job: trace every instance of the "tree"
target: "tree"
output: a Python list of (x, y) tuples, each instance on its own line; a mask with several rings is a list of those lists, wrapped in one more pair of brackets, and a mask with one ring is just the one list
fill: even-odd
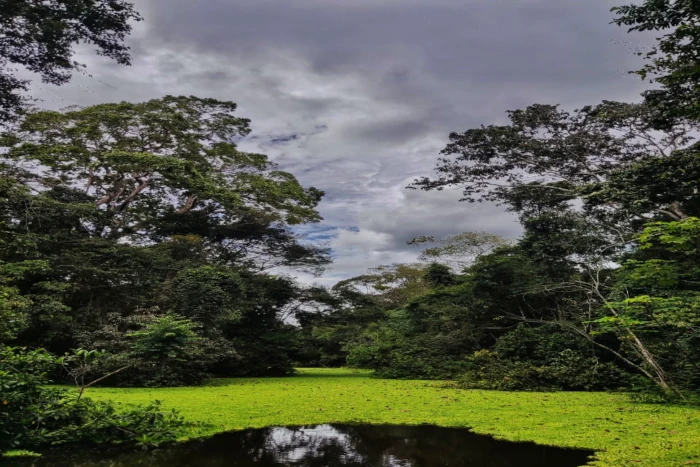
[(644, 92), (645, 99), (664, 113), (668, 121), (686, 117), (696, 120), (700, 117), (700, 70), (697, 65), (697, 52), (700, 48), (700, 11), (692, 0), (646, 0), (639, 4), (628, 5), (612, 8), (617, 16), (613, 22), (620, 26), (629, 26), (629, 32), (658, 31), (665, 32), (644, 56), (650, 62), (636, 73), (642, 78), (661, 84), (662, 88)]
[(442, 263), (457, 269), (464, 268), (483, 255), (496, 248), (508, 245), (509, 241), (498, 235), (485, 232), (474, 231), (476, 232), (464, 232), (459, 234), (438, 239), (432, 236), (419, 236), (406, 243), (410, 245), (435, 245), (424, 249), (419, 257), (420, 261)]
[(425, 278), (426, 265), (420, 264), (395, 264), (391, 265), (383, 265), (369, 269), (368, 274), (355, 277), (341, 281), (334, 286), (334, 291), (350, 287), (363, 287), (365, 293), (376, 295), (376, 299), (387, 309), (396, 308), (404, 305), (412, 299), (425, 294), (430, 288), (430, 284)]
[[(136, 245), (163, 241), (175, 235), (197, 234), (229, 262), (247, 261), (262, 268), (283, 265), (319, 267), (326, 262), (323, 250), (299, 243), (287, 226), (317, 221), (321, 218), (315, 209), (324, 193), (314, 188), (303, 188), (291, 174), (281, 171), (263, 155), (240, 152), (233, 141), (249, 133), (249, 120), (232, 115), (237, 104), (211, 99), (168, 96), (143, 103), (104, 104), (61, 112), (45, 111), (29, 114), (15, 130), (6, 134), (2, 142), (8, 151), (0, 160), (2, 173), (39, 193), (62, 191), (85, 211), (88, 205), (93, 205), (74, 227), (94, 237), (126, 241)], [(39, 170), (26, 169), (38, 164)]]
[[(281, 265), (317, 271), (329, 262), (326, 249), (304, 243), (294, 232), (293, 225), (320, 220), (316, 207), (324, 193), (301, 185), (294, 176), (281, 170), (263, 155), (240, 152), (234, 143), (249, 132), (249, 121), (234, 115), (235, 104), (205, 98), (169, 96), (143, 103), (104, 104), (88, 108), (29, 113), (1, 138), (5, 151), (0, 157), (0, 289), (0, 313), (7, 319), (1, 328), (2, 338), (21, 345), (42, 346), (58, 354), (79, 346), (86, 349), (105, 348), (115, 355), (131, 355), (126, 334), (139, 329), (137, 321), (149, 309), (149, 319), (161, 319), (172, 311), (201, 326), (201, 340), (191, 341), (197, 361), (179, 366), (183, 373), (168, 379), (166, 370), (148, 375), (141, 367), (118, 374), (118, 384), (170, 384), (174, 381), (198, 381), (213, 374), (228, 376), (242, 375), (289, 374), (294, 371), (289, 355), (289, 327), (282, 321), (285, 308), (297, 297), (297, 286), (289, 279), (267, 275), (266, 270)], [(114, 358), (99, 370), (105, 373), (129, 364)]]
[(688, 146), (692, 141), (693, 123), (687, 120), (676, 120), (662, 132), (658, 132), (659, 110), (648, 104), (627, 104), (607, 101), (595, 106), (587, 106), (572, 113), (565, 112), (557, 106), (536, 104), (525, 109), (508, 112), (511, 124), (503, 126), (491, 125), (450, 134), (451, 143), (447, 145), (436, 169), (438, 176), (434, 179), (426, 177), (417, 180), (408, 188), (430, 190), (458, 186), (463, 189), (463, 202), (492, 201), (504, 204), (522, 215), (537, 215), (543, 210), (580, 200), (585, 191), (605, 182), (610, 173), (652, 156), (664, 159), (674, 151)]
[(59, 85), (68, 82), (73, 71), (83, 69), (83, 65), (72, 60), (74, 46), (79, 43), (89, 43), (95, 46), (98, 54), (113, 59), (120, 64), (130, 65), (129, 48), (122, 42), (131, 31), (130, 21), (140, 21), (141, 17), (134, 9), (132, 4), (123, 0), (55, 0), (43, 1), (21, 0), (3, 0), (0, 4), (0, 80), (0, 122), (12, 120), (25, 109), (26, 99), (21, 93), (27, 90), (29, 81), (18, 78), (12, 74), (12, 66), (19, 65), (39, 74), (44, 82)]
[(457, 279), (455, 275), (447, 265), (436, 263), (431, 263), (428, 267), (425, 274), (425, 279), (435, 287), (454, 285)]
[(590, 213), (599, 216), (635, 219), (645, 223), (654, 218), (677, 221), (700, 213), (700, 201), (697, 188), (697, 182), (700, 178), (700, 156), (697, 144), (677, 151), (666, 157), (648, 157), (629, 166), (611, 172), (604, 183), (591, 186), (584, 194), (584, 206)]
[(700, 339), (700, 256), (700, 236), (700, 218), (688, 217), (678, 221), (649, 223), (638, 237), (639, 249), (630, 255), (618, 272), (618, 278), (605, 302), (604, 312), (596, 322), (601, 329), (616, 333), (632, 349), (644, 372), (665, 390), (696, 389), (700, 383), (700, 372), (698, 346)]

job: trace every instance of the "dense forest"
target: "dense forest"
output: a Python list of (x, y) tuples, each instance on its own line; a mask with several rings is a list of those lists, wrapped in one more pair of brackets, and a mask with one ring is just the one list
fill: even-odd
[[(485, 125), (450, 134), (433, 176), (418, 178), (408, 190), (461, 190), (463, 203), (492, 202), (518, 215), (523, 234), (514, 240), (476, 229), (441, 239), (426, 235), (405, 241), (421, 251), (418, 263), (382, 265), (328, 288), (298, 284), (285, 270), (319, 273), (330, 263), (330, 249), (306, 241), (295, 228), (322, 220), (317, 208), (325, 193), (303, 185), (264, 155), (241, 151), (237, 144), (250, 133), (250, 121), (236, 113), (236, 103), (191, 96), (168, 96), (143, 102), (121, 102), (51, 111), (34, 108), (22, 93), (30, 84), (12, 76), (11, 67), (22, 64), (55, 85), (66, 82), (78, 65), (71, 61), (72, 45), (83, 40), (96, 46), (99, 53), (127, 65), (130, 58), (122, 42), (138, 14), (126, 1), (73, 1), (66, 10), (44, 3), (18, 1), (2, 13), (0, 49), (0, 117), (3, 122), (0, 159), (0, 340), (5, 346), (0, 356), (0, 420), (8, 442), (0, 441), (0, 449), (88, 439), (95, 441), (132, 440), (146, 432), (156, 441), (169, 439), (180, 420), (176, 415), (145, 425), (127, 413), (109, 423), (113, 408), (82, 399), (63, 405), (54, 425), (64, 427), (70, 419), (76, 431), (31, 430), (37, 413), (48, 410), (66, 394), (43, 386), (49, 379), (73, 384), (147, 387), (197, 385), (212, 377), (293, 375), (296, 367), (350, 367), (367, 369), (384, 378), (444, 379), (464, 388), (508, 390), (626, 390), (666, 401), (693, 400), (700, 389), (700, 79), (696, 58), (700, 45), (700, 14), (693, 2), (664, 0), (616, 8), (614, 22), (633, 31), (664, 31), (638, 75), (656, 83), (637, 103), (604, 101), (573, 110), (543, 103), (508, 112), (508, 125)], [(91, 416), (103, 424), (90, 433), (75, 427)], [(41, 25), (54, 24), (53, 33), (41, 32)], [(114, 426), (132, 427), (123, 434)]]
[[(517, 213), (525, 233), (513, 243), (486, 233), (470, 232), (444, 239), (421, 237), (411, 243), (431, 245), (422, 254), (428, 265), (395, 265), (337, 284), (335, 292), (350, 297), (347, 306), (334, 309), (328, 316), (309, 316), (310, 334), (326, 344), (327, 352), (342, 350), (349, 364), (374, 369), (384, 377), (456, 378), (467, 387), (520, 390), (532, 389), (602, 390), (654, 385), (677, 396), (698, 389), (698, 257), (698, 162), (694, 147), (692, 120), (685, 114), (669, 115), (646, 102), (639, 104), (607, 102), (568, 113), (554, 106), (536, 105), (510, 113), (510, 126), (488, 126), (453, 134), (437, 170), (439, 177), (418, 179), (412, 187), (429, 190), (460, 186), (466, 202), (497, 201)], [(374, 292), (359, 293), (364, 285)]]

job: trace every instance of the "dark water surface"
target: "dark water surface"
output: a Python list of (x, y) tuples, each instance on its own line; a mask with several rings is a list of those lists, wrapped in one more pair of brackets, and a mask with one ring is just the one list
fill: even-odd
[(449, 466), (478, 467), (575, 467), (584, 465), (592, 451), (556, 448), (536, 445), (532, 443), (518, 443), (499, 441), (487, 436), (476, 435), (465, 429), (454, 429), (429, 426), (384, 426), (319, 425), (302, 427), (278, 427), (221, 434), (206, 440), (192, 442), (147, 453), (133, 452), (111, 455), (92, 453), (87, 457), (76, 450), (57, 456), (7, 464), (19, 467), (108, 467), (147, 466), (159, 467), (290, 466), (319, 467), (349, 466), (384, 467), (426, 467)]

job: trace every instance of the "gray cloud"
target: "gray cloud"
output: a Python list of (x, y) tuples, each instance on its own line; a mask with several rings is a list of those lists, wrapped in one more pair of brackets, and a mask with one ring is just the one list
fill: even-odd
[(336, 263), (321, 280), (327, 284), (377, 264), (414, 260), (418, 254), (404, 243), (417, 234), (447, 235), (466, 230), (488, 230), (508, 236), (518, 236), (518, 223), (498, 206), (459, 204), (457, 192), (428, 193), (403, 189), (413, 177), (430, 173), (449, 132), (505, 120), (505, 111), (537, 102), (559, 103), (570, 109), (604, 99), (635, 100), (644, 85), (624, 72), (639, 67), (641, 62), (621, 41), (637, 40), (611, 24), (610, 7), (625, 0), (338, 0), (141, 0), (136, 3), (145, 18), (130, 39), (135, 66), (122, 68), (85, 50), (78, 58), (87, 64), (93, 78), (78, 76), (72, 84), (59, 88), (35, 89), (49, 107), (123, 100), (139, 101), (168, 94), (191, 94), (237, 101), (241, 115), (252, 118), (253, 135), (241, 144), (243, 149), (264, 152), (303, 181), (328, 192), (322, 206), (324, 238), (333, 233)]

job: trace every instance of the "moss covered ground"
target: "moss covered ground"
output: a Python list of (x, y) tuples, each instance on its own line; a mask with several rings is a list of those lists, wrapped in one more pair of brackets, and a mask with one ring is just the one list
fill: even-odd
[(256, 378), (220, 379), (205, 387), (187, 388), (135, 389), (89, 388), (89, 396), (95, 399), (110, 399), (124, 403), (145, 403), (154, 399), (161, 400), (166, 408), (176, 408), (189, 420), (197, 423), (186, 433), (186, 438), (205, 437), (219, 432), (277, 425), (297, 425), (326, 423), (429, 424), (451, 427), (469, 427), (475, 432), (513, 441), (533, 441), (541, 444), (595, 449), (598, 453), (590, 465), (612, 467), (637, 466), (670, 467), (700, 464), (700, 408), (631, 403), (625, 395), (600, 393), (516, 393), (451, 389), (438, 382), (372, 379), (368, 373), (342, 369), (301, 369), (298, 376), (285, 378)]

